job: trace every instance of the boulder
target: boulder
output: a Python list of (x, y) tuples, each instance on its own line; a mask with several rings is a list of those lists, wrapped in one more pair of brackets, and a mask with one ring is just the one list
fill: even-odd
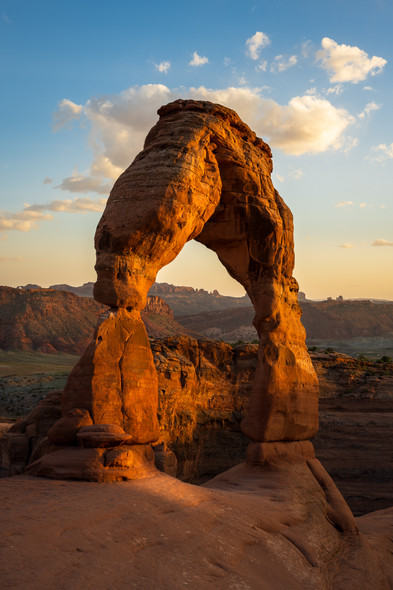
[(77, 434), (81, 427), (92, 424), (92, 420), (90, 414), (87, 410), (80, 408), (74, 408), (68, 412), (49, 429), (47, 436), (50, 442), (55, 445), (71, 445), (76, 444), (76, 440)]

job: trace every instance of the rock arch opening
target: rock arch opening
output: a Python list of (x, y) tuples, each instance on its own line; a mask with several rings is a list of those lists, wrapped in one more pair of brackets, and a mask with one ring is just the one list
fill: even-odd
[(65, 417), (77, 409), (88, 412), (94, 425), (112, 424), (129, 434), (134, 444), (144, 444), (156, 441), (160, 433), (157, 418), (158, 384), (152, 354), (140, 312), (145, 307), (148, 290), (154, 282), (158, 271), (173, 260), (188, 241), (195, 239), (214, 251), (231, 276), (243, 286), (251, 299), (255, 312), (254, 324), (260, 339), (257, 367), (248, 412), (242, 423), (242, 431), (258, 446), (267, 442), (308, 440), (318, 429), (317, 379), (305, 345), (305, 333), (300, 321), (301, 312), (297, 300), (298, 284), (292, 276), (294, 260), (292, 215), (271, 182), (272, 158), (269, 146), (256, 136), (231, 109), (204, 101), (178, 100), (159, 109), (160, 119), (147, 136), (143, 150), (115, 183), (96, 231), (97, 279), (94, 290), (94, 298), (110, 308), (99, 324), (92, 342), (71, 374), (63, 395), (63, 413)]

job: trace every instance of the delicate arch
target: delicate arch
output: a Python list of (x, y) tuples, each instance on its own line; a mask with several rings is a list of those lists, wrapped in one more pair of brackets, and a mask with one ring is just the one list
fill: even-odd
[[(241, 425), (245, 434), (255, 441), (302, 440), (314, 435), (318, 426), (317, 379), (305, 346), (305, 333), (300, 321), (301, 312), (297, 300), (297, 283), (292, 277), (294, 262), (292, 214), (273, 186), (271, 179), (272, 163), (270, 148), (243, 123), (234, 111), (205, 101), (179, 100), (159, 109), (160, 119), (147, 136), (143, 150), (115, 183), (97, 230), (95, 239), (97, 280), (93, 294), (97, 300), (119, 310), (116, 321), (122, 326), (130, 313), (133, 319), (125, 331), (117, 327), (119, 334), (141, 332), (139, 312), (145, 306), (148, 291), (160, 269), (174, 259), (188, 241), (194, 238), (214, 250), (230, 274), (245, 287), (255, 308), (254, 323), (260, 338), (258, 365), (248, 414)], [(146, 376), (130, 385), (125, 406), (121, 378), (116, 390), (117, 398), (123, 400), (110, 420), (119, 422), (116, 412), (122, 412), (122, 424), (131, 431), (143, 432), (143, 423), (130, 418), (136, 403), (144, 417), (155, 413), (154, 380)], [(106, 418), (105, 400), (107, 396), (97, 383), (86, 406), (97, 422)], [(63, 405), (66, 410), (80, 403), (75, 382), (71, 379), (66, 388)], [(158, 427), (154, 423), (140, 440), (153, 440)], [(139, 393), (148, 380), (149, 394), (144, 402)], [(153, 363), (147, 353), (144, 369)], [(128, 357), (136, 354), (129, 343)], [(94, 380), (94, 367), (89, 376)], [(149, 347), (146, 338), (143, 347)]]

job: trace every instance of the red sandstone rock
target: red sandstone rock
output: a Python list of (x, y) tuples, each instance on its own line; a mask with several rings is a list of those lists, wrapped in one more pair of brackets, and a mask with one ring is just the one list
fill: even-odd
[(121, 481), (139, 479), (156, 475), (157, 471), (154, 465), (154, 452), (149, 445), (136, 445), (126, 446), (111, 448), (90, 448), (68, 447), (49, 453), (29, 465), (26, 471), (30, 474), (47, 477), (54, 479), (72, 479), (102, 482)]
[(278, 463), (286, 462), (291, 463), (301, 461), (303, 462), (308, 459), (315, 459), (315, 454), (313, 446), (310, 441), (295, 441), (291, 442), (263, 443), (252, 443), (248, 446), (247, 453), (247, 464), (265, 467), (274, 465)]
[(50, 442), (55, 445), (72, 445), (76, 443), (76, 436), (81, 427), (93, 424), (91, 417), (87, 410), (79, 408), (74, 408), (66, 413), (61, 419), (56, 422), (48, 432), (47, 436)]
[[(292, 215), (273, 186), (271, 179), (272, 165), (270, 148), (229, 109), (208, 102), (179, 100), (159, 109), (160, 120), (147, 136), (144, 149), (116, 182), (96, 232), (95, 245), (97, 251), (95, 299), (113, 308), (102, 316), (91, 343), (69, 377), (63, 396), (62, 414), (76, 408), (88, 411), (94, 425), (114, 424), (130, 434), (80, 432), (76, 435), (81, 445), (95, 447), (131, 442), (141, 444), (157, 441), (159, 434), (157, 417), (158, 383), (152, 354), (140, 312), (146, 306), (147, 294), (159, 270), (175, 258), (187, 241), (196, 238), (215, 252), (230, 274), (245, 287), (256, 312), (254, 323), (260, 338), (257, 367), (248, 413), (243, 421), (243, 432), (255, 442), (306, 440), (315, 434), (318, 426), (317, 379), (305, 345), (305, 332), (300, 322), (301, 311), (297, 299), (298, 285), (292, 274), (294, 264)], [(55, 425), (53, 433), (61, 431), (62, 425)]]
[(298, 285), (292, 275), (294, 263), (292, 215), (273, 186), (271, 179), (272, 164), (270, 149), (230, 109), (207, 102), (179, 100), (159, 109), (160, 120), (147, 136), (143, 150), (115, 184), (96, 232), (97, 274), (94, 295), (97, 300), (108, 305), (139, 310), (145, 306), (147, 293), (159, 270), (175, 258), (187, 241), (195, 238), (215, 251), (230, 274), (244, 286), (252, 301), (256, 314), (254, 322), (260, 338), (258, 365), (249, 412), (243, 423), (243, 431), (254, 441), (303, 440), (313, 436), (318, 428), (317, 379), (305, 346), (305, 333), (300, 321), (301, 310), (297, 302)]
[(82, 427), (76, 435), (79, 446), (86, 448), (99, 447), (111, 447), (126, 444), (132, 444), (132, 437), (128, 434), (124, 432), (122, 428), (117, 425), (107, 424), (97, 424), (99, 425), (94, 425)]
[(102, 316), (93, 340), (71, 373), (63, 394), (63, 414), (74, 407), (83, 408), (89, 411), (94, 424), (117, 424), (132, 436), (133, 443), (145, 443), (157, 440), (159, 433), (157, 414), (158, 393), (157, 376), (149, 343), (145, 328), (138, 311), (130, 312), (124, 309), (110, 311)]

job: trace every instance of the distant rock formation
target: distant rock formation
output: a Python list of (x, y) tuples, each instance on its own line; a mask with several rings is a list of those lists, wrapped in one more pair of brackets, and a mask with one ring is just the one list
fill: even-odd
[(73, 287), (66, 284), (58, 284), (52, 285), (48, 288), (50, 289), (64, 291), (68, 291), (73, 293), (81, 297), (93, 297), (93, 291), (94, 283), (90, 282), (86, 282), (81, 286), (77, 287)]
[(61, 352), (71, 354), (81, 354), (89, 343), (99, 316), (105, 308), (92, 299), (80, 298), (73, 294), (47, 289), (31, 289), (27, 290), (20, 288), (0, 287), (0, 349), (34, 351), (45, 353), (52, 353)]
[(152, 295), (147, 298), (147, 302), (145, 307), (143, 311), (147, 314), (156, 314), (167, 317), (173, 320), (174, 318), (173, 312), (169, 305), (162, 298), (157, 295)]
[[(0, 350), (29, 351), (51, 354), (61, 353), (81, 355), (91, 340), (99, 317), (107, 308), (90, 298), (75, 295), (71, 292), (49, 289), (28, 289), (5, 287), (0, 287)], [(140, 313), (150, 337), (163, 337), (182, 334), (195, 335), (195, 331), (190, 331), (175, 320), (171, 309), (163, 299), (156, 295), (148, 298), (145, 309)]]
[[(318, 302), (308, 301), (301, 301), (302, 316), (301, 320), (306, 330), (307, 342), (320, 341), (334, 341), (349, 340), (357, 338), (393, 338), (393, 302), (376, 303), (371, 301), (330, 301)], [(234, 342), (239, 339), (246, 341), (251, 341), (257, 338), (257, 333), (252, 324), (254, 312), (252, 306), (239, 307), (193, 314), (176, 315), (177, 320), (186, 328), (209, 338), (221, 339), (225, 341)]]

